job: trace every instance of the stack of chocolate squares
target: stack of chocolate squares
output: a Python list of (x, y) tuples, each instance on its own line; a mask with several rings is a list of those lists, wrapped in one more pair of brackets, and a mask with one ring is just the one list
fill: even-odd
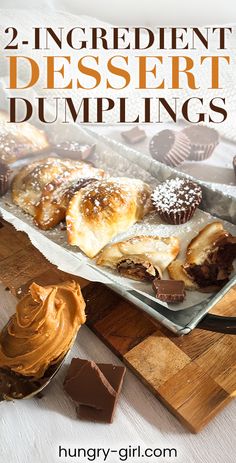
[(91, 421), (108, 423), (112, 422), (121, 390), (126, 369), (122, 366), (115, 366), (110, 364), (96, 363), (92, 361), (85, 360), (77, 358), (73, 358), (64, 381), (64, 389), (74, 402), (76, 406), (76, 410), (78, 418)]

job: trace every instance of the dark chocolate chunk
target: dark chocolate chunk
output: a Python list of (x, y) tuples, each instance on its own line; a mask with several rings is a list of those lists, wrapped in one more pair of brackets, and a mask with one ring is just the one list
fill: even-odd
[(77, 359), (73, 359), (66, 379), (64, 383), (64, 388), (73, 400), (79, 404), (87, 405), (99, 409), (104, 409), (115, 397), (115, 392), (99, 369), (95, 363), (84, 360)]
[(76, 141), (65, 141), (65, 142), (55, 145), (54, 148), (57, 154), (62, 156), (71, 158), (72, 159), (81, 160), (85, 160), (86, 159), (94, 153), (96, 145), (83, 145)]
[(103, 422), (112, 422), (117, 402), (121, 389), (125, 372), (125, 367), (99, 363), (98, 365), (91, 361), (73, 358), (64, 382), (64, 390), (68, 393), (75, 403), (78, 417), (82, 419)]
[(127, 131), (121, 132), (121, 135), (127, 143), (131, 144), (135, 144), (142, 141), (146, 138), (146, 134), (144, 130), (139, 128), (140, 127), (136, 126), (135, 127)]
[(236, 258), (236, 237), (229, 235), (218, 240), (214, 243), (212, 252), (209, 252), (207, 256), (205, 261), (200, 265), (194, 264), (187, 264), (184, 266), (185, 270), (188, 274), (198, 285), (201, 289), (208, 288), (220, 288), (226, 284), (229, 280), (230, 275), (233, 270), (233, 262)]
[(163, 280), (155, 279), (153, 282), (153, 288), (156, 294), (156, 297), (164, 302), (175, 303), (183, 302), (183, 301), (185, 297), (185, 286), (183, 281), (173, 280)]
[(115, 400), (111, 408), (106, 406), (104, 409), (100, 410), (84, 405), (80, 405), (77, 409), (77, 414), (80, 419), (101, 422), (107, 422), (112, 423), (113, 419), (116, 408), (117, 403), (121, 390), (125, 373), (125, 367), (121, 366), (115, 366), (111, 364), (106, 364), (98, 363), (97, 365), (110, 384), (116, 392)]
[[(117, 266), (117, 270), (122, 276), (130, 278), (137, 281), (152, 281), (155, 277), (148, 272), (148, 267), (139, 263), (133, 263), (131, 259), (127, 259), (119, 262)], [(157, 274), (157, 269), (156, 272)]]
[(207, 262), (200, 265), (193, 264), (183, 266), (187, 273), (197, 284), (201, 289), (208, 288), (220, 288), (228, 282), (230, 273), (231, 273), (232, 269), (228, 269), (227, 266), (219, 266), (218, 264), (214, 264)]

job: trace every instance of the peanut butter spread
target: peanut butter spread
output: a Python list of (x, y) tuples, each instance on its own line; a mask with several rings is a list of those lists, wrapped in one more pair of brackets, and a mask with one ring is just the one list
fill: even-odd
[(0, 335), (0, 367), (9, 369), (21, 375), (38, 378), (42, 377), (47, 369), (50, 365), (58, 362), (66, 353), (70, 347), (80, 327), (86, 321), (85, 312), (85, 304), (80, 287), (75, 281), (50, 286), (42, 287), (34, 283), (30, 286), (30, 291), (18, 304), (16, 308), (16, 313), (12, 316)]

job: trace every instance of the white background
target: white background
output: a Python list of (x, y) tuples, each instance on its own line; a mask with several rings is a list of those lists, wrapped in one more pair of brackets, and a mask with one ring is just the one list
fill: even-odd
[(121, 25), (131, 24), (140, 25), (192, 25), (219, 24), (234, 22), (236, 21), (236, 0), (136, 0), (40, 0), (0, 0), (0, 8), (22, 7), (31, 8), (45, 8), (46, 5), (51, 8), (64, 9), (69, 12), (93, 16), (106, 21)]

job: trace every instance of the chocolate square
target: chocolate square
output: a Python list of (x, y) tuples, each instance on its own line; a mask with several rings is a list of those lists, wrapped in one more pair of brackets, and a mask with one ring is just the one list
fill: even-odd
[(97, 366), (94, 362), (73, 358), (68, 373), (64, 383), (64, 389), (76, 403), (90, 406), (99, 409), (103, 409), (109, 404), (114, 402), (115, 392)]
[(175, 303), (183, 302), (183, 301), (185, 297), (185, 286), (183, 281), (173, 280), (163, 280), (155, 279), (153, 282), (153, 288), (156, 293), (156, 297), (164, 302)]
[(125, 373), (125, 367), (121, 366), (115, 366), (111, 364), (102, 364), (98, 363), (97, 365), (111, 385), (116, 392), (115, 400), (113, 402), (112, 406), (108, 406), (103, 409), (99, 410), (95, 408), (84, 405), (80, 405), (76, 408), (78, 417), (81, 419), (86, 420), (100, 422), (104, 422), (111, 423), (113, 420), (119, 395), (121, 390)]
[(121, 389), (125, 372), (125, 367), (102, 363), (96, 364), (92, 361), (77, 359), (73, 358), (64, 382), (64, 388), (76, 404), (76, 409), (78, 417), (81, 419), (100, 422), (112, 422), (118, 399)]
[(146, 134), (144, 130), (139, 128), (140, 127), (136, 126), (131, 129), (127, 131), (121, 132), (121, 135), (127, 143), (131, 144), (135, 144), (142, 141), (146, 138)]

